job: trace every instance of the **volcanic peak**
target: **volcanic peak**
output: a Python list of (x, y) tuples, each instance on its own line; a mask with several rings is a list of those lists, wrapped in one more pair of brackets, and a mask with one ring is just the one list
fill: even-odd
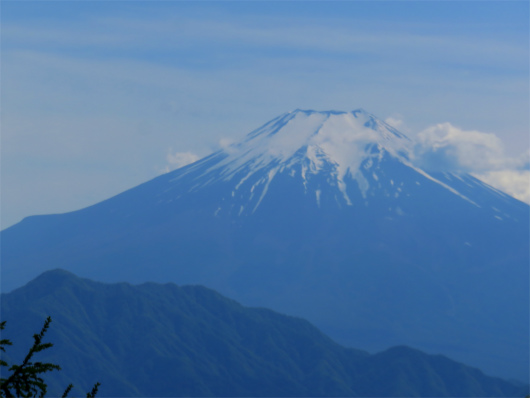
[(260, 169), (273, 164), (282, 165), (299, 163), (301, 154), (311, 162), (313, 170), (319, 170), (323, 159), (337, 167), (340, 179), (348, 172), (353, 175), (357, 172), (362, 161), (378, 152), (380, 157), (384, 151), (403, 161), (408, 161), (412, 152), (412, 141), (392, 127), (361, 109), (350, 112), (301, 110), (297, 110), (279, 116), (251, 133), (241, 142), (233, 145), (223, 151), (225, 156), (214, 168), (225, 168), (224, 173), (227, 178), (243, 168)]
[[(378, 181), (379, 168), (384, 164), (400, 164), (420, 178), (426, 178), (440, 185), (474, 205), (474, 202), (445, 183), (433, 177), (412, 164), (414, 145), (413, 141), (388, 124), (362, 109), (358, 109), (350, 112), (302, 110), (298, 109), (279, 116), (247, 135), (245, 139), (211, 155), (186, 169), (181, 175), (192, 173), (196, 181), (193, 190), (216, 182), (229, 181), (233, 184), (232, 196), (238, 191), (245, 191), (250, 198), (260, 197), (251, 207), (256, 210), (266, 193), (273, 179), (281, 174), (296, 177), (308, 193), (309, 181), (319, 174), (333, 190), (337, 190), (344, 204), (351, 206), (354, 201), (351, 195), (353, 191), (359, 191), (365, 201), (370, 189), (380, 187), (383, 181)], [(314, 187), (317, 203), (320, 203), (319, 193), (323, 187)], [(389, 181), (390, 186), (395, 181)]]

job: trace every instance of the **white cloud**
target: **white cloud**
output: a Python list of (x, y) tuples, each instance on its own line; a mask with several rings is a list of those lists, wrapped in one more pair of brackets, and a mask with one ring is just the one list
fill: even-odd
[(237, 143), (237, 142), (234, 138), (224, 137), (218, 141), (218, 147), (225, 152), (229, 154), (231, 154), (236, 153), (238, 149), (234, 146), (232, 145)]
[(218, 144), (221, 149), (226, 149), (236, 142), (233, 138), (225, 137), (224, 137), (219, 140)]
[(384, 122), (398, 130), (408, 136), (411, 137), (414, 135), (413, 131), (410, 127), (404, 120), (403, 116), (399, 113), (395, 113), (385, 119)]
[(191, 152), (177, 152), (173, 154), (169, 153), (166, 158), (168, 162), (168, 164), (164, 170), (164, 172), (168, 172), (182, 167), (195, 162), (195, 161), (199, 160), (199, 156)]
[(515, 158), (506, 156), (502, 142), (495, 134), (482, 132), (474, 130), (470, 131), (463, 130), (446, 122), (429, 127), (417, 135), (416, 160), (421, 166), (431, 170), (454, 170), (470, 172), (485, 172), (493, 170), (515, 169), (523, 167), (527, 163), (525, 154)]
[(494, 133), (486, 133), (474, 130), (470, 131), (463, 130), (448, 123), (442, 123), (427, 128), (418, 134), (415, 154), (418, 165), (431, 171), (461, 171), (468, 172), (488, 184), (520, 200), (530, 204), (530, 155), (528, 151), (516, 157), (506, 156), (501, 140)]
[(490, 171), (482, 174), (472, 173), (475, 177), (496, 188), (526, 203), (530, 204), (530, 170), (497, 170), (495, 171)]
[(404, 126), (404, 123), (402, 119), (398, 116), (392, 117), (394, 116), (390, 116), (385, 119), (385, 123), (386, 123), (395, 128), (399, 130)]

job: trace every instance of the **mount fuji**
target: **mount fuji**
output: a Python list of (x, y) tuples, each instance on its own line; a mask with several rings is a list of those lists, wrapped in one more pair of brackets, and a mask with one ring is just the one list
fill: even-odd
[(90, 207), (70, 213), (29, 217), (2, 232), (2, 290), (6, 292), (28, 282), (43, 271), (60, 267), (84, 277), (107, 282), (126, 281), (136, 283), (148, 281), (206, 285), (249, 306), (265, 306), (284, 313), (305, 317), (342, 344), (373, 351), (404, 344), (432, 353), (440, 353), (479, 368), (492, 375), (528, 381), (529, 364), (529, 206), (464, 173), (427, 171), (415, 165), (414, 141), (362, 109), (351, 112), (324, 112), (297, 110), (279, 116), (246, 136), (242, 141)]

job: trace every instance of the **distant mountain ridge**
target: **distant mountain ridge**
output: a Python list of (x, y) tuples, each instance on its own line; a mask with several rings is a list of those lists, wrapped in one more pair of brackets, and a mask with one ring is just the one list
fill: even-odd
[(258, 308), (246, 308), (205, 287), (147, 283), (137, 286), (122, 283), (110, 285), (79, 278), (63, 270), (47, 271), (23, 287), (1, 297), (2, 319), (8, 322), (2, 337), (14, 340), (15, 344), (7, 353), (19, 360), (35, 332), (48, 314), (54, 319), (46, 340), (54, 343), (54, 347), (42, 353), (37, 359), (60, 363), (63, 371), (46, 375), (50, 395), (60, 394), (71, 381), (81, 392), (94, 380), (101, 381), (100, 396), (363, 396), (480, 397), (523, 396), (529, 389), (503, 380), (486, 376), (481, 372), (441, 356), (428, 355), (407, 347), (395, 347), (375, 355), (339, 346), (306, 321)]
[(43, 271), (59, 267), (99, 281), (139, 283), (149, 281), (205, 285), (247, 305), (263, 307), (306, 318), (340, 343), (374, 352), (396, 345), (411, 346), (432, 353), (440, 353), (477, 367), (491, 375), (526, 380), (529, 373), (529, 261), (529, 206), (464, 173), (434, 173), (419, 169), (410, 160), (413, 141), (365, 111), (341, 112), (295, 111), (282, 115), (256, 130), (240, 142), (185, 167), (159, 177), (91, 207), (67, 214), (31, 217), (1, 232), (2, 291), (9, 291), (31, 280)]

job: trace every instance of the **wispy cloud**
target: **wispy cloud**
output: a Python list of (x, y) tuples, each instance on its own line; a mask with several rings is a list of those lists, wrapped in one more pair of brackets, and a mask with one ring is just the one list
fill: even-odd
[(163, 172), (168, 172), (182, 167), (195, 162), (200, 158), (198, 155), (191, 152), (178, 152), (174, 153), (169, 153), (166, 158), (168, 163), (165, 168)]
[[(498, 37), (462, 36), (449, 31), (435, 33), (423, 31), (412, 32), (407, 23), (393, 25), (391, 30), (384, 21), (367, 21), (354, 14), (349, 18), (330, 17), (272, 16), (247, 15), (243, 18), (225, 14), (224, 18), (206, 14), (199, 17), (180, 15), (169, 15), (98, 17), (87, 18), (78, 25), (66, 22), (59, 25), (41, 24), (27, 26), (8, 21), (3, 24), (2, 30), (7, 49), (12, 46), (62, 51), (98, 48), (98, 56), (126, 55), (130, 57), (145, 57), (146, 49), (152, 56), (164, 51), (164, 59), (171, 59), (170, 51), (188, 51), (196, 57), (207, 58), (214, 53), (244, 53), (247, 62), (261, 53), (269, 57), (296, 58), (302, 53), (319, 52), (326, 56), (354, 56), (363, 61), (368, 57), (392, 59), (393, 64), (440, 64), (464, 66), (491, 66), (516, 68), (528, 59), (528, 41), (515, 42)], [(114, 50), (111, 54), (102, 53), (103, 49)]]

